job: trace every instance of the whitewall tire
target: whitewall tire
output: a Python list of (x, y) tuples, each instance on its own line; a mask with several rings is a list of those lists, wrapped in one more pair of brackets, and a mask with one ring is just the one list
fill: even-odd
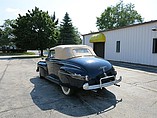
[(62, 91), (65, 95), (69, 95), (73, 94), (73, 90), (71, 88), (63, 86), (61, 86)]

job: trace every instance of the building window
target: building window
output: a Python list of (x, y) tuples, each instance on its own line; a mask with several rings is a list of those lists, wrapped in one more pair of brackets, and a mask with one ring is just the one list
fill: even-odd
[(116, 41), (116, 52), (119, 53), (120, 51), (120, 41)]
[(153, 40), (153, 53), (157, 53), (157, 38), (156, 38), (154, 39)]
[(157, 53), (157, 38), (156, 38), (154, 39), (153, 40), (153, 53)]

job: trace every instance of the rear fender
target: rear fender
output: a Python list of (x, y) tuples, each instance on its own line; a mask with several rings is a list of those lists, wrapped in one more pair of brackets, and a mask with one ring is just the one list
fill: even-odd
[[(85, 81), (83, 77), (87, 75), (86, 71), (85, 71), (80, 68), (75, 68), (65, 66), (61, 67), (58, 73), (61, 83), (65, 85), (66, 86), (73, 87), (78, 85), (74, 85), (77, 84), (81, 81), (83, 81), (81, 82)], [(78, 76), (79, 75), (81, 76)], [(75, 81), (77, 82), (74, 82)]]
[(87, 74), (87, 73), (84, 69), (80, 68), (75, 68), (64, 66), (60, 68), (60, 71), (59, 74), (63, 74), (61, 73), (60, 72), (63, 72), (68, 75), (77, 74), (77, 75), (86, 76)]

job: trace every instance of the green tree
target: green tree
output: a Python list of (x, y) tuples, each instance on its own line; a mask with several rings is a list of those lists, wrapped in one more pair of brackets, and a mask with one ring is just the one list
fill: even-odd
[(80, 44), (81, 43), (81, 39), (78, 31), (77, 28), (75, 28), (72, 24), (72, 22), (70, 18), (68, 13), (66, 12), (65, 16), (64, 17), (63, 22), (61, 22), (60, 29), (60, 35), (59, 39), (58, 44), (65, 44), (63, 45), (70, 44)]
[(15, 38), (15, 42), (17, 46), (18, 47), (24, 49), (37, 49), (41, 50), (41, 56), (43, 56), (43, 51), (44, 49), (52, 47), (52, 46), (56, 45), (56, 30), (55, 32), (56, 25), (51, 18), (48, 13), (41, 10), (38, 9), (40, 8), (34, 7), (36, 8), (31, 10), (33, 11), (29, 11), (28, 9), (28, 14), (27, 12), (25, 16), (18, 15), (20, 16), (16, 19), (16, 24), (14, 25), (13, 26), (14, 29), (13, 32), (16, 37)]
[(52, 22), (53, 21), (57, 27), (59, 20), (60, 19), (56, 19), (55, 11), (52, 17), (51, 15)]
[(12, 34), (13, 28), (10, 26), (13, 24), (15, 24), (15, 20), (12, 20), (9, 19), (5, 20), (4, 24), (1, 26), (0, 31), (0, 46), (3, 46), (1, 47), (6, 46), (13, 46), (14, 45), (13, 41), (14, 35)]
[(56, 19), (55, 11), (52, 17), (51, 15), (52, 22), (53, 21), (55, 24), (55, 29), (56, 39), (57, 43), (58, 43), (60, 31), (59, 30), (59, 26), (58, 25), (59, 19)]
[(122, 0), (117, 4), (115, 5), (117, 6), (112, 6), (108, 7), (105, 10), (101, 15), (100, 17), (97, 17), (97, 21), (96, 24), (99, 30), (104, 30), (117, 28), (133, 24), (138, 23), (144, 22), (143, 21), (143, 19), (139, 13), (135, 10), (134, 9), (134, 4), (130, 3), (125, 5)]

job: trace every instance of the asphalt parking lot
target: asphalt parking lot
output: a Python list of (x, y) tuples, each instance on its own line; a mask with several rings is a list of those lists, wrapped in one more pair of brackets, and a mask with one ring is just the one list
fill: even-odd
[(40, 79), (36, 71), (36, 64), (40, 58), (18, 59), (19, 58), (13, 59), (1, 58), (0, 61), (0, 118), (60, 118), (79, 117), (102, 118), (156, 118), (157, 114), (157, 75), (156, 71), (153, 72), (148, 69), (141, 69), (131, 68), (123, 66), (117, 65), (115, 67), (118, 72), (118, 76), (122, 75), (124, 80), (120, 83), (121, 87), (111, 86), (99, 92), (85, 91), (80, 91), (73, 96), (64, 96), (59, 86), (48, 81), (44, 79)]

